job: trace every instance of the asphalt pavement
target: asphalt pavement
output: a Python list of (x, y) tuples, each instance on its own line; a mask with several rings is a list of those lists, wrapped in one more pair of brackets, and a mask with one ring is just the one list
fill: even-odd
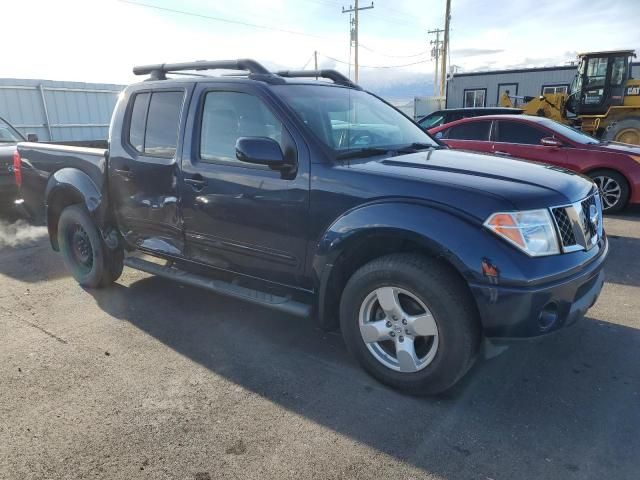
[(111, 479), (302, 479), (382, 478), (405, 479), (636, 479), (640, 470), (640, 209), (604, 221), (612, 243), (605, 287), (600, 299), (579, 324), (541, 341), (516, 344), (497, 357), (479, 362), (459, 385), (442, 396), (430, 398), (408, 397), (381, 385), (364, 373), (348, 355), (339, 335), (320, 331), (311, 321), (293, 318), (125, 268), (123, 277), (110, 288), (92, 291), (81, 289), (67, 273), (59, 255), (50, 250), (44, 227), (31, 227), (11, 212), (0, 213), (0, 479), (100, 478)]

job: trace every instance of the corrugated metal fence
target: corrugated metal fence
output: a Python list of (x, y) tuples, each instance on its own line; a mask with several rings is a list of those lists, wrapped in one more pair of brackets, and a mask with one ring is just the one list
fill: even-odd
[(117, 100), (117, 95), (124, 87), (120, 85), (43, 80), (19, 79), (0, 79), (0, 116), (4, 118), (25, 135), (29, 133), (36, 133), (40, 140), (60, 142), (69, 141), (93, 141), (106, 139), (111, 115)]

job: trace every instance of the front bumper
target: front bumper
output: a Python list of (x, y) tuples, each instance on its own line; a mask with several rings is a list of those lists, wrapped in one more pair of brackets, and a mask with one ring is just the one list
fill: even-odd
[(505, 339), (529, 338), (544, 335), (570, 325), (582, 318), (590, 307), (596, 302), (604, 283), (604, 265), (608, 252), (608, 242), (605, 237), (605, 243), (601, 253), (577, 273), (569, 277), (551, 283), (530, 288), (524, 287), (508, 287), (497, 285), (471, 284), (470, 287), (477, 303), (486, 337)]

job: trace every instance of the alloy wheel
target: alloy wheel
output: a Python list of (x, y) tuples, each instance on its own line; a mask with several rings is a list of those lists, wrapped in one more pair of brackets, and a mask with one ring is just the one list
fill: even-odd
[(414, 294), (402, 288), (391, 286), (385, 286), (370, 292), (362, 303), (359, 314), (359, 326), (362, 339), (369, 351), (378, 362), (393, 370), (405, 373), (420, 371), (429, 365), (435, 357), (438, 347), (438, 329), (436, 320), (427, 306)]
[(612, 208), (620, 201), (622, 193), (622, 189), (618, 182), (611, 177), (603, 176), (598, 176), (593, 179), (597, 186), (598, 187), (603, 204), (603, 210), (607, 210)]

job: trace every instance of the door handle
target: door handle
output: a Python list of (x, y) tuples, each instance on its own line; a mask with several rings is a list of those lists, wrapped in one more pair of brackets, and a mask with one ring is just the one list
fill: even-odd
[(134, 174), (130, 169), (129, 167), (125, 167), (121, 169), (114, 169), (114, 173), (115, 173), (126, 178), (133, 178)]
[(194, 190), (200, 190), (204, 188), (207, 184), (206, 180), (205, 180), (201, 175), (197, 174), (190, 178), (185, 178), (184, 181), (187, 184), (191, 185)]
[(494, 151), (493, 153), (497, 155), (509, 157), (512, 155), (507, 152), (501, 151)]

